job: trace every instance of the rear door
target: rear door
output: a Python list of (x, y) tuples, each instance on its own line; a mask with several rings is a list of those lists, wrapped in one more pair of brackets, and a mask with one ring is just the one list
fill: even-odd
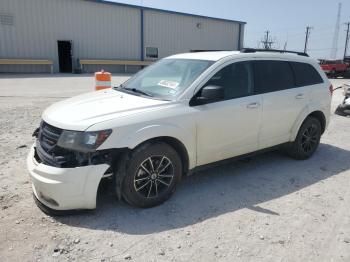
[(309, 96), (308, 104), (312, 104), (316, 105), (325, 112), (330, 112), (330, 103), (331, 97), (329, 89), (331, 84), (329, 82), (325, 83), (323, 79), (319, 73), (313, 65), (307, 63), (299, 62), (290, 62), (294, 72), (296, 84), (297, 88), (302, 88), (308, 92)]
[(254, 62), (255, 78), (255, 94), (262, 94), (262, 116), (259, 137), (259, 149), (261, 149), (277, 145), (289, 141), (291, 130), (295, 121), (305, 106), (309, 98), (306, 87), (297, 87), (295, 82), (294, 75), (291, 64), (287, 61), (271, 60), (258, 60)]

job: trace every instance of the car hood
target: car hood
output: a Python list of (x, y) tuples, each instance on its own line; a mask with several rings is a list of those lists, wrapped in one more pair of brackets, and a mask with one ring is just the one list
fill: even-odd
[(52, 105), (43, 112), (43, 120), (51, 125), (64, 129), (82, 131), (97, 123), (110, 120), (119, 117), (124, 117), (155, 109), (162, 105), (169, 104), (169, 101), (157, 100), (120, 92), (113, 89), (107, 89), (109, 90), (104, 90), (92, 92), (73, 97), (56, 103)]

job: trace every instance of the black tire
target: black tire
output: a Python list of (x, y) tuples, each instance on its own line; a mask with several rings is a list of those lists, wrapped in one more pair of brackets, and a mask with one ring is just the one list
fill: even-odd
[(304, 160), (310, 158), (316, 150), (319, 144), (321, 135), (321, 125), (319, 120), (313, 117), (309, 116), (304, 121), (299, 130), (296, 138), (294, 142), (290, 146), (286, 152), (292, 157), (299, 160)]
[(147, 143), (138, 147), (132, 151), (126, 166), (126, 175), (123, 181), (122, 188), (122, 195), (125, 200), (133, 206), (145, 208), (152, 207), (161, 204), (170, 198), (175, 191), (177, 185), (181, 179), (182, 173), (182, 164), (181, 159), (177, 152), (168, 144), (161, 142), (157, 142), (153, 143)]
[(330, 74), (331, 76), (331, 78), (336, 78), (337, 74), (335, 70), (333, 69)]

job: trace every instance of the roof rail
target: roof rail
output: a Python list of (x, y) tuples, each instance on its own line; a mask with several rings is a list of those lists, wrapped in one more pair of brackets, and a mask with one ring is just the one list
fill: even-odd
[(242, 50), (241, 48), (241, 53), (248, 53), (263, 52), (267, 52), (284, 53), (289, 53), (296, 54), (302, 56), (309, 57), (309, 55), (308, 54), (304, 52), (290, 51), (286, 50), (270, 49), (263, 49), (247, 48), (243, 48)]
[(206, 50), (202, 49), (204, 50), (190, 50), (190, 53), (194, 53), (205, 52), (212, 52), (227, 51), (233, 51), (231, 50)]

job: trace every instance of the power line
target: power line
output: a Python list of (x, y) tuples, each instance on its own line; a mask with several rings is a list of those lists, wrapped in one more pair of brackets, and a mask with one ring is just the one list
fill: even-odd
[[(334, 28), (332, 29), (328, 29), (327, 32), (321, 32), (326, 30), (319, 29), (319, 27), (317, 27), (317, 31), (313, 32), (313, 37), (316, 36), (330, 36), (334, 34)], [(300, 32), (293, 32), (292, 33), (288, 32), (287, 31), (288, 37), (297, 39), (298, 38), (305, 38), (305, 32)], [(256, 37), (261, 34), (261, 31), (256, 30), (256, 31), (247, 30), (247, 35), (249, 32), (249, 36), (252, 37)], [(282, 32), (277, 35), (281, 35), (286, 34), (286, 32)]]

